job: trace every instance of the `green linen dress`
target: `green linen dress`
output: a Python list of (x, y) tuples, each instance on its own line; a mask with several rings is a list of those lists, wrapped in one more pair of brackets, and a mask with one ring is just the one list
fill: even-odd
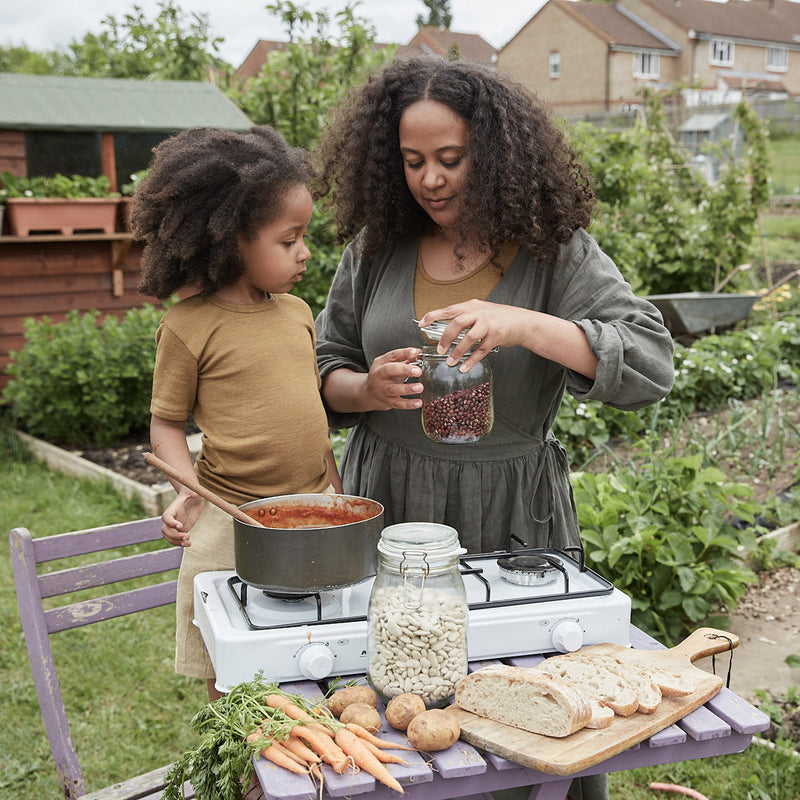
[[(385, 506), (384, 524), (427, 520), (452, 525), (469, 553), (488, 552), (515, 546), (562, 548), (581, 545), (565, 451), (550, 430), (566, 389), (578, 400), (598, 400), (620, 409), (632, 410), (657, 402), (667, 394), (673, 384), (673, 342), (656, 307), (634, 295), (617, 268), (587, 232), (578, 230), (552, 267), (544, 266), (520, 250), (488, 298), (489, 302), (526, 307), (573, 321), (583, 330), (599, 362), (594, 382), (516, 345), (488, 355), (494, 378), (495, 424), (490, 434), (479, 442), (452, 445), (431, 442), (422, 431), (420, 410), (394, 410), (345, 415), (328, 412), (332, 428), (350, 427), (340, 465), (345, 492), (375, 499)], [(333, 279), (326, 306), (317, 319), (317, 355), (321, 377), (342, 366), (365, 373), (375, 358), (393, 349), (426, 344), (416, 323), (413, 290), (418, 240), (390, 247), (367, 262), (357, 256), (357, 242), (349, 244)]]

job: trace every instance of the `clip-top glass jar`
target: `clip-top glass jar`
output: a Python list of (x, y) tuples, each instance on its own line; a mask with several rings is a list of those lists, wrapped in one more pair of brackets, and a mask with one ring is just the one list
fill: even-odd
[(368, 678), (375, 691), (386, 701), (402, 693), (412, 692), (421, 696), (427, 706), (444, 705), (454, 692), (456, 683), (467, 674), (467, 609), (466, 592), (459, 568), (459, 557), (467, 551), (460, 546), (457, 531), (450, 526), (433, 523), (402, 523), (385, 527), (378, 544), (379, 563), (368, 606)]
[[(423, 430), (432, 441), (449, 444), (458, 444), (474, 442), (483, 438), (491, 431), (494, 419), (492, 371), (487, 359), (483, 359), (466, 372), (461, 372), (459, 368), (472, 351), (468, 351), (457, 364), (450, 366), (447, 362), (448, 354), (439, 354), (434, 345), (424, 347), (418, 361), (422, 373), (419, 379), (423, 385), (421, 414)], [(430, 338), (438, 341), (448, 323), (442, 320), (425, 328), (424, 333)], [(452, 345), (458, 344), (463, 335), (463, 331)]]

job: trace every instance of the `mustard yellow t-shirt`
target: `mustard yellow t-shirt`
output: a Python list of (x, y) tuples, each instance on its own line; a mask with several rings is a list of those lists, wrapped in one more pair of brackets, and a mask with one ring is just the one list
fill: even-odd
[(183, 421), (191, 414), (203, 434), (202, 447), (195, 464), (200, 483), (235, 504), (264, 497), (294, 493), (317, 493), (328, 488), (326, 456), (331, 450), (327, 419), (320, 395), (320, 381), (315, 354), (315, 330), (311, 310), (303, 300), (292, 295), (276, 294), (259, 304), (237, 305), (214, 298), (191, 297), (168, 309), (158, 330), (151, 413), (169, 420)]
[(425, 269), (419, 251), (417, 257), (414, 290), (415, 313), (418, 320), (428, 311), (472, 299), (485, 300), (500, 280), (504, 271), (510, 264), (518, 250), (518, 246), (508, 246), (501, 249), (498, 259), (499, 267), (488, 260), (475, 270), (465, 276), (449, 280), (438, 280), (429, 276)]

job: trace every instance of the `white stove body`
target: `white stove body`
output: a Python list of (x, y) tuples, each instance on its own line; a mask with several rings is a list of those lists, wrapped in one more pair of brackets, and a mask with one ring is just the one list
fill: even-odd
[[(217, 675), (217, 686), (221, 690), (252, 679), (260, 671), (266, 681), (319, 680), (331, 676), (367, 673), (367, 606), (374, 578), (369, 578), (353, 586), (320, 592), (321, 621), (316, 596), (290, 601), (268, 597), (259, 589), (246, 585), (246, 616), (240, 600), (243, 585), (233, 571), (199, 573), (194, 580), (195, 623), (200, 631)], [(519, 586), (504, 579), (495, 558), (465, 556), (461, 566), (479, 567), (483, 578), (489, 585), (490, 601), (486, 602), (486, 584), (471, 573), (464, 576), (469, 607), (467, 641), (469, 661), (489, 660), (524, 654), (566, 652), (588, 645), (606, 642), (629, 646), (631, 599), (590, 570), (568, 569), (569, 592), (564, 593), (561, 574), (549, 583)]]

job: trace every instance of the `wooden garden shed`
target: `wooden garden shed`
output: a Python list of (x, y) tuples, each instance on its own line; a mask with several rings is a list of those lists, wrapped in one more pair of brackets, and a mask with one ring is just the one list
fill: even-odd
[[(252, 125), (248, 118), (219, 88), (209, 83), (182, 81), (146, 81), (121, 79), (77, 78), (0, 73), (0, 169), (19, 176), (52, 175), (107, 175), (116, 191), (135, 173), (149, 165), (152, 149), (158, 142), (179, 131), (202, 125), (244, 131)], [(66, 234), (62, 232), (11, 236), (6, 222), (0, 236), (0, 390), (9, 380), (5, 373), (11, 351), (19, 351), (24, 345), (24, 319), (46, 315), (58, 323), (72, 309), (122, 315), (127, 309), (158, 300), (142, 296), (136, 289), (139, 278), (141, 249), (126, 230), (121, 212), (114, 232)]]

